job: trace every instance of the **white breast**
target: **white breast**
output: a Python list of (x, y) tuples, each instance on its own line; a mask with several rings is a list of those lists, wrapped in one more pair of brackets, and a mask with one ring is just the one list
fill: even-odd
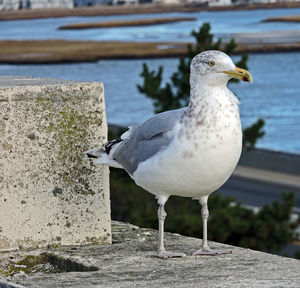
[(226, 97), (222, 100), (218, 99), (219, 106), (213, 105), (200, 117), (192, 117), (192, 118), (177, 124), (173, 132), (174, 136), (173, 140), (165, 150), (140, 164), (134, 174), (133, 177), (136, 183), (148, 191), (156, 195), (163, 195), (167, 196), (174, 195), (198, 198), (203, 195), (207, 195), (213, 192), (223, 185), (230, 176), (235, 168), (240, 157), (242, 145), (242, 134), (238, 108), (237, 104), (233, 102), (231, 98)]

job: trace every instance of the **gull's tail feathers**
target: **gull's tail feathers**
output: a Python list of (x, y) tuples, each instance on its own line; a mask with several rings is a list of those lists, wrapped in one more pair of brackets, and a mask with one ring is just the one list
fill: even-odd
[(122, 140), (121, 139), (118, 139), (107, 142), (105, 145), (105, 150), (100, 148), (90, 149), (92, 150), (85, 151), (85, 153), (88, 157), (89, 158), (94, 158), (94, 163), (97, 164), (103, 164), (108, 165), (115, 168), (119, 168), (123, 169), (122, 165), (117, 162), (113, 157), (114, 150), (115, 150), (118, 145)]

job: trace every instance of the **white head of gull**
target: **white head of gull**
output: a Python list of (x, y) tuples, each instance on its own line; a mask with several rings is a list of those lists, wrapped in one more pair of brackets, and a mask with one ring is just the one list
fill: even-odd
[(163, 206), (171, 195), (190, 197), (198, 200), (202, 206), (201, 212), (203, 223), (203, 241), (200, 249), (192, 255), (216, 255), (232, 252), (227, 250), (219, 251), (209, 249), (207, 241), (207, 221), (209, 214), (207, 203), (209, 195), (223, 185), (231, 175), (237, 164), (240, 157), (242, 146), (242, 132), (238, 106), (239, 102), (235, 95), (227, 87), (227, 83), (232, 77), (245, 81), (252, 82), (252, 77), (248, 71), (236, 67), (229, 56), (219, 51), (212, 50), (203, 52), (194, 57), (191, 64), (190, 83), (190, 103), (187, 107), (158, 114), (139, 125), (131, 127), (118, 139), (108, 142), (103, 149), (99, 148), (90, 150), (85, 153), (90, 157), (95, 158), (95, 163), (105, 164), (113, 167), (125, 169), (135, 182), (146, 190), (155, 195), (158, 200), (159, 237), (158, 256), (162, 258), (181, 257), (186, 255), (183, 253), (173, 252), (165, 250), (163, 237), (166, 214)]

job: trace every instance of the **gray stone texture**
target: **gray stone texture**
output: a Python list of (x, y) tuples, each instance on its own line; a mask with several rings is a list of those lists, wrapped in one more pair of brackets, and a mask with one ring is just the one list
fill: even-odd
[(104, 91), (102, 83), (82, 83), (50, 79), (38, 79), (22, 77), (0, 77), (0, 236), (0, 250), (5, 250), (53, 246), (111, 242), (109, 190), (108, 185), (108, 168), (100, 165), (96, 166), (84, 156), (84, 151), (93, 147), (101, 145), (106, 140), (107, 128), (105, 116)]
[[(142, 229), (129, 224), (113, 222), (112, 228), (113, 234), (113, 244), (98, 246), (63, 247), (45, 250), (49, 253), (54, 252), (56, 255), (75, 260), (86, 265), (98, 266), (99, 270), (92, 272), (76, 272), (51, 274), (35, 273), (27, 275), (23, 274), (16, 274), (8, 280), (27, 287), (43, 287), (47, 288), (64, 287), (159, 287), (254, 287), (300, 287), (300, 260), (287, 258), (213, 242), (208, 243), (212, 248), (223, 249), (232, 249), (232, 254), (216, 256), (191, 256), (192, 252), (198, 249), (201, 244), (201, 240), (176, 234), (166, 233), (166, 248), (175, 251), (182, 251), (189, 255), (184, 258), (176, 258), (164, 260), (156, 257), (157, 239), (157, 231), (149, 229)], [(2, 265), (6, 265), (10, 262), (16, 261), (27, 255), (40, 253), (41, 251), (13, 252), (0, 255)]]
[(25, 288), (24, 286), (18, 285), (17, 284), (11, 283), (4, 281), (0, 281), (0, 288)]

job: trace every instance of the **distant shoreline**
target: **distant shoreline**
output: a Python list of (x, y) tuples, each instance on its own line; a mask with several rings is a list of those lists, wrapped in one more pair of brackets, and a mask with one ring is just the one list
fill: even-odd
[[(107, 41), (109, 42), (81, 41), (51, 40), (5, 40), (0, 42), (0, 64), (46, 64), (71, 63), (96, 62), (100, 60), (111, 59), (141, 59), (164, 58), (175, 58), (187, 56), (186, 43), (174, 42), (148, 42), (144, 43)], [(262, 53), (289, 52), (300, 51), (300, 42), (295, 42), (291, 43), (247, 43), (239, 44), (237, 49), (236, 54), (247, 53)]]
[(263, 9), (290, 8), (300, 8), (300, 2), (282, 2), (280, 3), (268, 3), (245, 5), (224, 6), (214, 7), (208, 7), (201, 5), (192, 4), (188, 5), (162, 5), (146, 4), (135, 6), (108, 6), (102, 5), (86, 7), (68, 8), (50, 8), (40, 9), (18, 10), (10, 10), (0, 11), (0, 21), (35, 19), (42, 18), (53, 18), (73, 16), (101, 16), (118, 15), (141, 14), (157, 13), (180, 12), (214, 11), (246, 10)]

